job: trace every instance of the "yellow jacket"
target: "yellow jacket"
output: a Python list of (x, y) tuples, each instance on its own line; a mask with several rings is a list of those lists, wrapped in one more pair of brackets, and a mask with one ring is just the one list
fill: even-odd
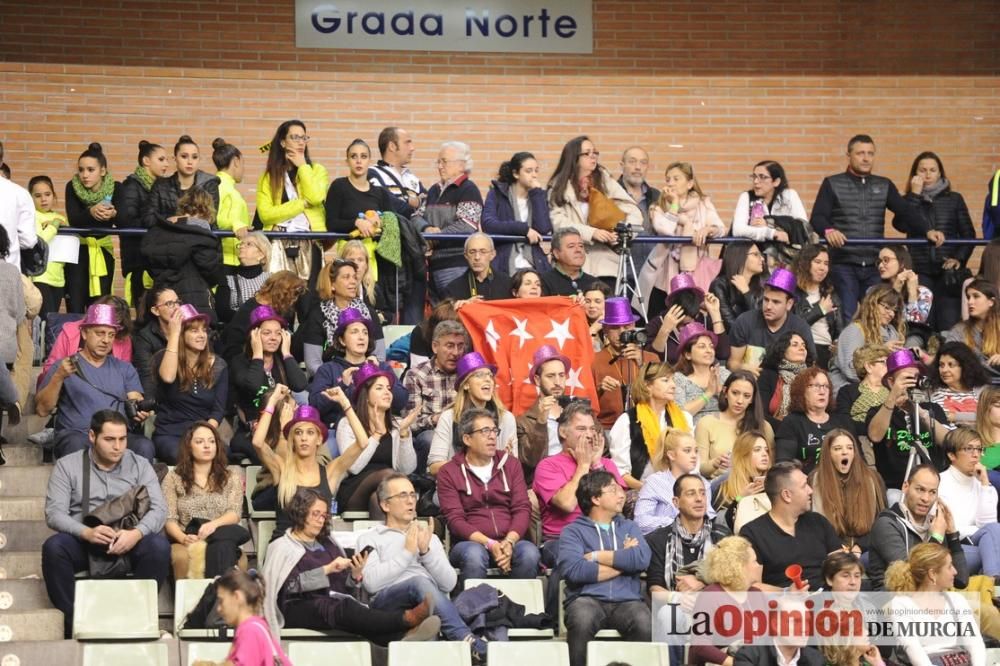
[[(47, 243), (51, 242), (56, 235), (59, 226), (67, 224), (66, 217), (59, 212), (42, 212), (36, 210), (36, 234)], [(33, 282), (44, 284), (54, 287), (65, 287), (64, 263), (48, 261), (45, 272), (33, 278)], [(49, 224), (43, 229), (43, 223)]]
[(326, 231), (325, 214), (325, 201), (329, 184), (328, 171), (321, 165), (315, 163), (310, 165), (306, 164), (297, 169), (295, 182), (298, 198), (282, 204), (283, 190), (275, 196), (271, 191), (269, 178), (266, 172), (259, 178), (256, 199), (256, 211), (266, 232), (304, 212), (309, 220), (311, 231), (320, 232)]
[[(217, 176), (220, 180), (219, 189), (219, 206), (217, 214), (217, 227), (222, 230), (236, 231), (250, 226), (250, 221), (247, 203), (243, 197), (236, 188), (235, 180), (227, 173), (218, 171)], [(222, 243), (224, 265), (238, 266), (238, 238), (223, 238)]]

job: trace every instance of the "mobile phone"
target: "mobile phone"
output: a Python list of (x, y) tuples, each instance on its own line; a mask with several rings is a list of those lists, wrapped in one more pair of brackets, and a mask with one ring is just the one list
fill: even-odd
[(374, 549), (373, 545), (369, 545), (365, 547), (365, 548), (361, 550), (360, 554), (363, 558), (364, 557), (371, 553)]

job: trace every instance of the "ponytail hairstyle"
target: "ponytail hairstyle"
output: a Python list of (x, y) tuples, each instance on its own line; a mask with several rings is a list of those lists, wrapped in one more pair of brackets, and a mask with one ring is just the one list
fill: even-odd
[(180, 136), (174, 146), (174, 155), (176, 156), (179, 152), (182, 146), (187, 145), (193, 145), (197, 148), (199, 147), (197, 143), (188, 135), (185, 134)]
[(222, 137), (218, 137), (213, 140), (212, 145), (213, 150), (212, 159), (217, 170), (223, 170), (229, 168), (235, 158), (242, 158), (242, 152), (234, 145), (227, 143)]
[(242, 593), (248, 606), (252, 609), (253, 614), (257, 615), (261, 613), (266, 590), (264, 578), (256, 569), (251, 569), (245, 572), (235, 567), (228, 570), (217, 579), (217, 586), (234, 594), (238, 592)]
[(107, 160), (100, 143), (96, 142), (91, 142), (87, 149), (81, 153), (78, 159), (90, 158), (95, 159), (102, 168), (107, 169), (108, 165)]
[(931, 572), (944, 566), (950, 556), (950, 551), (944, 545), (934, 542), (926, 542), (915, 546), (910, 552), (907, 560), (895, 561), (887, 570), (885, 576), (885, 589), (894, 592), (913, 592), (926, 582)]
[(149, 142), (145, 140), (141, 140), (138, 144), (138, 152), (137, 161), (138, 165), (143, 166), (143, 160), (150, 157), (158, 150), (164, 149), (161, 145)]
[[(281, 142), (285, 140), (291, 127), (297, 126), (302, 127), (305, 133), (306, 125), (300, 120), (293, 119), (285, 121), (278, 126), (268, 146), (268, 156), (266, 166), (270, 195), (275, 203), (281, 203), (283, 195), (285, 175), (292, 169), (292, 164), (288, 161), (285, 148), (281, 147)], [(306, 164), (312, 164), (309, 154), (308, 143), (305, 148), (304, 155)]]
[(514, 154), (509, 160), (502, 163), (498, 170), (498, 180), (503, 183), (510, 185), (514, 184), (517, 180), (516, 174), (521, 170), (523, 163), (530, 159), (535, 159), (534, 155), (530, 152), (522, 151)]
[(154, 283), (153, 287), (145, 292), (140, 306), (140, 310), (137, 310), (137, 325), (144, 326), (155, 318), (150, 309), (158, 304), (157, 302), (162, 294), (167, 291), (173, 291), (173, 286), (163, 282), (158, 283)]
[(359, 138), (355, 138), (348, 146), (345, 152), (346, 155), (349, 156), (352, 148), (358, 145), (364, 146), (364, 147), (368, 152), (370, 158), (372, 153), (370, 146), (363, 139)]

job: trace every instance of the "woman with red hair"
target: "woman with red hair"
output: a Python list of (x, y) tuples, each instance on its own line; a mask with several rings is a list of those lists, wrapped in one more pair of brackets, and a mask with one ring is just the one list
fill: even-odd
[(803, 471), (808, 474), (816, 466), (824, 436), (835, 428), (852, 429), (852, 422), (842, 415), (833, 413), (832, 385), (828, 372), (816, 367), (811, 367), (798, 374), (792, 383), (788, 415), (782, 420), (775, 434), (776, 461), (797, 460), (803, 463)]

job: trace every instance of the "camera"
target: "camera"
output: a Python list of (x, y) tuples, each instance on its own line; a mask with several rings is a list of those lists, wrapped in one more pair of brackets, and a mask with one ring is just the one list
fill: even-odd
[(123, 405), (126, 417), (130, 421), (134, 421), (137, 417), (139, 411), (146, 412), (155, 409), (156, 405), (156, 400), (151, 398), (147, 398), (142, 400), (125, 400)]
[(630, 344), (634, 344), (640, 347), (644, 347), (648, 341), (648, 337), (645, 331), (637, 329), (621, 331), (619, 338), (620, 344), (623, 346)]
[(614, 232), (617, 236), (617, 241), (612, 247), (616, 252), (621, 253), (625, 252), (626, 246), (635, 238), (635, 229), (625, 221), (621, 221), (616, 224), (614, 228)]

